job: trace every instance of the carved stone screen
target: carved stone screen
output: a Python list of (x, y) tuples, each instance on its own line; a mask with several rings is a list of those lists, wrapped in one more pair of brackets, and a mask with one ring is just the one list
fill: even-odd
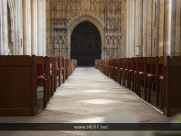
[(96, 59), (101, 59), (101, 39), (100, 34), (97, 28), (91, 23), (87, 21), (85, 21), (77, 25), (73, 31), (71, 38), (71, 57), (72, 59), (76, 59), (78, 63), (78, 66), (94, 66), (95, 60)]

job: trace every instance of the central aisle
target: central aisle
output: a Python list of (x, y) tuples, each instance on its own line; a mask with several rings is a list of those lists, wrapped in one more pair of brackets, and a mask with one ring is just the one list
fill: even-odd
[[(82, 123), (98, 123), (104, 118), (106, 114), (111, 112), (123, 109), (124, 110), (128, 109), (136, 113), (140, 118), (140, 122), (168, 122), (169, 118), (163, 115), (142, 101), (127, 89), (121, 86), (116, 82), (109, 78), (99, 71), (92, 67), (80, 67), (82, 68), (77, 68), (74, 72), (66, 81), (55, 93), (53, 97), (50, 100), (46, 109), (42, 111), (33, 117), (0, 117), (0, 122), (25, 122), (30, 123), (28, 122), (53, 123), (71, 122)], [(85, 135), (84, 132), (78, 132), (74, 131), (70, 132), (63, 132), (59, 131), (60, 132), (16, 132), (16, 134), (21, 135), (35, 135), (42, 136), (47, 135), (47, 136), (51, 135), (56, 136), (60, 135), (63, 136), (70, 136)], [(11, 134), (12, 132), (5, 133)]]

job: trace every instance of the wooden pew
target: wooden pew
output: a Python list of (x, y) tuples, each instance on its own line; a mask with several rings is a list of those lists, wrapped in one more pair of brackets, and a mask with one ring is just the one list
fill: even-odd
[(72, 59), (69, 59), (69, 72), (68, 76), (70, 76), (72, 73), (72, 69), (71, 71), (72, 67)]
[(41, 72), (41, 74), (40, 72), (38, 76), (37, 74), (37, 87), (39, 86), (43, 86), (43, 108), (46, 108), (48, 102), (50, 98), (51, 93), (49, 89), (50, 87), (50, 65), (48, 56), (45, 57), (41, 56), (36, 56), (36, 64), (38, 68), (39, 66), (38, 71), (40, 68)]
[[(180, 84), (181, 78), (181, 56), (174, 56), (170, 57), (169, 56), (165, 57), (143, 57), (128, 59), (126, 62), (127, 67), (124, 67), (124, 69), (130, 69), (130, 71), (128, 75), (127, 73), (128, 78), (123, 77), (125, 81), (127, 79), (128, 84), (127, 87), (131, 86), (131, 82), (132, 82), (132, 86), (131, 88), (135, 93), (136, 91), (137, 95), (141, 97), (141, 86), (145, 87), (143, 93), (144, 91), (143, 99), (144, 99), (149, 102), (152, 102), (153, 97), (155, 98), (156, 106), (160, 106), (160, 108), (163, 108), (164, 114), (168, 116), (172, 116), (178, 113), (181, 113), (181, 101), (180, 97), (181, 95), (181, 91), (179, 90), (181, 87), (181, 82)], [(123, 73), (123, 72), (121, 72), (123, 68), (123, 59), (123, 58), (116, 62), (116, 59), (109, 60), (109, 62), (108, 66), (110, 70), (110, 78), (111, 78), (121, 83), (121, 77)], [(101, 60), (96, 60), (98, 61), (96, 62), (101, 64)], [(106, 65), (106, 60), (104, 60), (104, 65)], [(101, 71), (101, 66), (98, 65), (98, 66)], [(119, 75), (117, 80), (117, 76), (114, 74)], [(154, 87), (152, 88), (151, 89), (153, 83)], [(124, 72), (124, 77), (126, 75)], [(105, 74), (105, 69), (104, 72)]]
[(66, 78), (67, 80), (70, 74), (70, 59), (66, 59), (66, 74), (67, 76)]
[[(144, 83), (145, 81), (144, 87), (145, 91), (144, 89), (144, 99), (148, 101), (149, 102), (151, 102), (151, 88), (153, 83), (155, 87), (156, 76), (156, 72), (157, 60), (158, 57), (147, 57), (146, 60), (145, 67), (145, 71), (144, 78), (145, 76)], [(147, 92), (147, 88), (148, 86), (148, 90)], [(153, 87), (152, 89), (154, 89)]]
[(145, 77), (144, 79), (145, 75), (146, 61), (146, 57), (141, 57), (137, 58), (137, 66), (136, 70), (137, 68), (136, 72), (136, 76), (137, 76), (135, 80), (136, 80), (135, 85), (136, 83), (135, 91), (138, 95), (139, 96), (141, 97), (142, 95), (141, 91), (141, 87), (145, 85), (144, 84), (145, 79), (144, 81)]
[(164, 57), (158, 57), (157, 61), (156, 76), (156, 106), (159, 106), (160, 104), (160, 108), (163, 109), (163, 84), (164, 74), (163, 76), (164, 72)]
[(9, 56), (0, 56), (0, 84), (1, 82), (0, 89), (0, 115), (3, 116), (14, 116), (19, 115), (17, 116), (31, 115), (35, 115), (37, 112), (37, 102), (36, 104), (37, 98), (37, 82), (36, 71), (37, 73), (36, 64), (36, 58), (33, 54), (33, 56), (24, 55), (14, 56), (16, 55), (13, 55)]
[(119, 84), (122, 85), (123, 71), (123, 58), (119, 58), (118, 61), (118, 70), (117, 68), (118, 81)]
[(112, 74), (113, 70), (112, 71), (113, 68), (113, 62), (115, 61), (111, 60), (110, 61), (110, 78), (113, 78), (113, 72)]
[(105, 65), (105, 73), (109, 78), (109, 60), (106, 60)]
[(49, 58), (50, 64), (50, 82), (51, 92), (50, 94), (52, 97), (55, 91), (54, 80), (55, 71), (53, 70), (55, 69), (54, 66), (55, 68), (54, 58), (52, 57)]
[(59, 88), (62, 82), (62, 71), (61, 70), (62, 66), (60, 65), (62, 65), (61, 61), (61, 57), (58, 57), (56, 58), (57, 62), (56, 60), (57, 72), (58, 82), (58, 86)]
[(115, 73), (116, 75), (115, 69), (116, 65), (116, 61), (117, 60), (113, 59), (111, 61), (110, 73), (112, 74), (110, 74), (112, 79), (115, 80)]
[(106, 60), (103, 60), (103, 72), (106, 76)]
[(63, 76), (63, 83), (64, 83), (66, 79), (65, 80), (66, 76), (65, 78), (66, 74), (65, 67), (65, 59), (62, 55), (61, 57), (61, 61), (62, 65), (61, 63), (62, 68), (61, 68)]
[(76, 60), (72, 59), (71, 64), (71, 75), (75, 69), (76, 66), (75, 61)]
[(126, 82), (128, 75), (128, 70), (129, 72), (128, 67), (128, 61), (129, 63), (128, 58), (124, 58), (123, 61), (123, 86), (125, 86), (126, 88), (127, 84), (126, 86)]
[(181, 56), (171, 56), (173, 57), (166, 56), (164, 62), (164, 88), (163, 92), (164, 96), (164, 114), (168, 116), (172, 116), (178, 113), (181, 113), (181, 79)]
[(117, 82), (118, 80), (117, 69), (118, 71), (118, 59), (114, 59), (114, 63), (113, 72), (113, 80)]
[(131, 89), (131, 82), (133, 81), (132, 76), (134, 69), (133, 65), (134, 66), (133, 64), (134, 58), (129, 58), (128, 61), (128, 67), (127, 80), (127, 88), (130, 89)]
[(119, 78), (117, 73), (119, 66), (119, 59), (114, 59), (114, 70), (113, 68), (114, 72), (114, 81), (118, 82), (118, 78)]
[(109, 78), (109, 60), (107, 60), (106, 63), (106, 74)]
[(64, 66), (65, 72), (65, 80), (68, 79), (68, 59), (65, 59), (65, 68)]
[(132, 62), (133, 60), (132, 64), (133, 62), (132, 67), (132, 71), (130, 72), (131, 76), (130, 74), (131, 79), (131, 83), (130, 88), (133, 92), (134, 91), (136, 90), (136, 84), (135, 79), (136, 81), (135, 74), (136, 76), (135, 72), (136, 74), (137, 62), (137, 58), (133, 58)]
[(70, 75), (70, 59), (67, 59), (67, 80)]
[(99, 61), (99, 69), (101, 72), (102, 68), (102, 63), (101, 65), (102, 61), (100, 59)]
[(108, 77), (110, 77), (110, 70), (111, 64), (111, 60), (109, 60), (108, 65)]

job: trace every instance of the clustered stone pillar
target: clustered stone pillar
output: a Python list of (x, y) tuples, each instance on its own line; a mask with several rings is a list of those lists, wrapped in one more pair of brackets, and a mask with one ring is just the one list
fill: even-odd
[(165, 24), (164, 22), (165, 26), (165, 30), (164, 34), (165, 33), (164, 37), (165, 41), (164, 46), (164, 56), (171, 55), (171, 49), (170, 51), (171, 47), (171, 14), (172, 8), (171, 10), (172, 6), (172, 0), (165, 0)]
[(136, 18), (135, 28), (136, 32), (135, 37), (135, 44), (136, 42), (135, 46), (140, 46), (139, 51), (139, 56), (142, 56), (142, 35), (143, 29), (142, 31), (143, 25), (142, 21), (143, 23), (143, 10), (142, 6), (143, 4), (143, 0), (136, 0), (136, 16), (135, 20)]
[(3, 50), (2, 37), (2, 11), (1, 0), (0, 3), (0, 55), (3, 55)]
[(146, 57), (147, 55), (147, 11), (148, 1), (147, 0), (143, 0), (143, 8), (144, 12), (143, 13), (143, 57)]
[(31, 0), (22, 0), (23, 4), (22, 8), (23, 6), (23, 54), (26, 55), (31, 55)]
[(126, 1), (122, 1), (121, 4), (121, 10), (122, 8), (121, 12), (120, 25), (121, 26), (120, 29), (120, 34), (121, 38), (120, 43), (119, 57), (124, 58), (126, 57), (126, 30), (127, 26), (126, 28), (127, 19), (126, 21), (127, 16), (126, 12), (127, 14), (127, 10), (126, 7), (127, 9), (126, 4), (127, 2)]
[(31, 50), (31, 54), (37, 55), (37, 22), (38, 24), (37, 19), (37, 7), (38, 9), (37, 4), (37, 0), (32, 0), (31, 3), (31, 22), (32, 20), (31, 25), (31, 33), (32, 31), (31, 36), (31, 45), (32, 43)]
[(42, 3), (43, 9), (42, 7), (43, 12), (42, 10), (43, 15), (42, 13), (43, 17), (43, 22), (42, 23), (43, 27), (42, 31), (43, 35), (42, 34), (43, 40), (43, 55), (46, 56), (46, 0), (43, 0)]
[(177, 8), (176, 15), (176, 39), (175, 54), (176, 56), (180, 56), (181, 54), (181, 50), (180, 46), (181, 42), (180, 40), (181, 34), (181, 29), (180, 31), (181, 27), (181, 0), (177, 0), (177, 4), (176, 2), (177, 7), (176, 10)]
[(130, 47), (130, 39), (131, 41), (130, 37), (131, 39), (130, 34), (130, 21), (131, 23), (130, 16), (130, 0), (127, 0), (127, 5), (126, 3), (127, 9), (126, 7), (127, 11), (127, 15), (126, 26), (126, 57), (130, 57), (131, 53), (130, 52), (131, 48)]
[(22, 0), (16, 0), (15, 5), (16, 12), (15, 21), (15, 35), (16, 33), (15, 38), (15, 48), (14, 55), (23, 55), (23, 45), (22, 40), (23, 38), (22, 33), (23, 29), (21, 28), (23, 27), (22, 20), (23, 22), (22, 17)]
[(152, 0), (147, 0), (147, 9), (144, 10), (147, 10), (147, 40), (146, 38), (147, 42), (147, 45), (146, 43), (147, 49), (146, 51), (147, 53), (146, 57), (151, 57), (152, 55), (152, 51), (151, 53), (152, 49), (152, 33), (153, 35), (152, 30), (152, 6), (150, 5), (153, 5)]
[(135, 18), (136, 20), (135, 15), (135, 10), (136, 12), (135, 7), (135, 0), (131, 0), (130, 3), (131, 1), (131, 8), (130, 6), (131, 12), (131, 39), (132, 37), (131, 42), (131, 47), (132, 45), (131, 50), (131, 56), (129, 57), (134, 57), (135, 55), (135, 33), (136, 35), (135, 30)]
[(3, 46), (2, 45), (3, 51), (3, 55), (7, 55), (8, 53), (8, 29), (7, 14), (7, 0), (1, 0), (1, 5), (2, 3), (1, 7), (2, 5), (2, 44)]
[(143, 0), (139, 0), (138, 4), (139, 12), (139, 24), (137, 25), (139, 25), (138, 29), (139, 27), (138, 32), (139, 32), (138, 37), (138, 44), (140, 47), (140, 52), (139, 56), (142, 57), (143, 55)]
[[(126, 57), (134, 57), (135, 55), (135, 46), (138, 45), (140, 46), (140, 52), (139, 56), (148, 57), (159, 55), (160, 56), (172, 55), (174, 52), (175, 54), (176, 55), (181, 55), (181, 49), (180, 45), (181, 41), (180, 40), (181, 32), (180, 27), (181, 29), (181, 2), (180, 0), (174, 1), (175, 3), (174, 4), (172, 0), (158, 0), (160, 1), (152, 0), (127, 0), (127, 12), (126, 34), (125, 32), (126, 38)], [(173, 10), (172, 7), (175, 8), (175, 5), (177, 5), (176, 10)], [(172, 18), (176, 19), (176, 25), (175, 27), (175, 22)], [(172, 54), (171, 53), (172, 50)]]
[(38, 0), (37, 8), (38, 6), (37, 10), (38, 8), (37, 13), (37, 23), (38, 21), (37, 25), (38, 23), (37, 28), (37, 54), (38, 56), (42, 56), (43, 54), (43, 46), (42, 39), (43, 41), (42, 36), (42, 22), (43, 24), (42, 19), (43, 19), (42, 14), (42, 6), (43, 8), (42, 4), (42, 0)]
[(163, 56), (163, 52), (164, 42), (164, 0), (160, 0), (159, 15), (160, 13), (159, 18), (159, 56)]

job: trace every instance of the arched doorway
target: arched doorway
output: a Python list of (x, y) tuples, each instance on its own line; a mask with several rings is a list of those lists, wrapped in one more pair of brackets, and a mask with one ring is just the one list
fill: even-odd
[(101, 59), (101, 39), (100, 34), (96, 26), (91, 23), (87, 21), (85, 21), (76, 26), (72, 33), (71, 40), (71, 58), (77, 60), (79, 66), (94, 66), (95, 60), (96, 59)]

